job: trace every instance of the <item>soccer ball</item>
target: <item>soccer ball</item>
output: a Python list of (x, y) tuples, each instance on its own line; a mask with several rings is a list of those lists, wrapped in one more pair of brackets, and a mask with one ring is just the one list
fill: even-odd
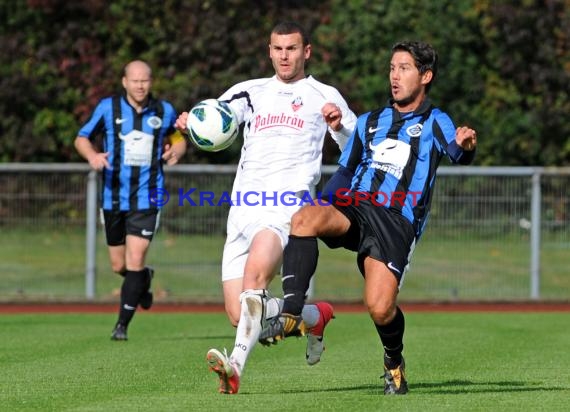
[(223, 150), (229, 147), (235, 140), (239, 132), (239, 125), (236, 115), (228, 103), (213, 99), (207, 99), (198, 103), (189, 110), (187, 121), (187, 126), (189, 137), (193, 144), (198, 148), (204, 151), (215, 152)]

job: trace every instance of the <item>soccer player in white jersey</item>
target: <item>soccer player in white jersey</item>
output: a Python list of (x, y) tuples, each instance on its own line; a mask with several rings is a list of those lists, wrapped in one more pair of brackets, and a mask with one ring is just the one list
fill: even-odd
[[(240, 123), (244, 123), (244, 141), (232, 193), (232, 201), (227, 224), (227, 237), (223, 252), (222, 275), (225, 308), (231, 323), (237, 326), (235, 344), (230, 356), (212, 348), (207, 354), (208, 365), (220, 378), (220, 393), (238, 393), (240, 379), (248, 356), (259, 336), (263, 321), (276, 315), (279, 311), (280, 299), (268, 297), (267, 288), (281, 263), (283, 249), (287, 245), (291, 217), (302, 205), (300, 198), (313, 192), (320, 178), (323, 144), (327, 129), (342, 151), (355, 125), (356, 117), (338, 91), (305, 74), (305, 63), (311, 55), (311, 46), (306, 31), (293, 21), (276, 24), (270, 35), (269, 55), (276, 73), (273, 77), (244, 81), (230, 88), (218, 99), (228, 102), (236, 113)], [(322, 340), (324, 328), (333, 315), (332, 306), (324, 301), (312, 305), (306, 305), (302, 314), (307, 330), (307, 364), (312, 365), (318, 362), (324, 347)], [(182, 112), (177, 121), (177, 128), (185, 131), (187, 114)], [(249, 201), (244, 202), (243, 195), (250, 193)]]

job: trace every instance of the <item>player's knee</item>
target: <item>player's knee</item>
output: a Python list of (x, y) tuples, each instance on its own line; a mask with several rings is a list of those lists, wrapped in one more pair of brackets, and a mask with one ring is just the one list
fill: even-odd
[(314, 224), (317, 219), (311, 219), (307, 212), (303, 209), (301, 209), (292, 216), (291, 223), (291, 234), (298, 234), (302, 233), (304, 235), (313, 231), (314, 231)]
[[(263, 290), (265, 286), (269, 284), (273, 278), (272, 274), (267, 272), (263, 269), (253, 269), (247, 273), (244, 277), (244, 285), (247, 289), (258, 290)], [(241, 295), (240, 298), (241, 301)]]
[(113, 272), (119, 274), (119, 275), (123, 275), (126, 270), (126, 267), (124, 263), (122, 262), (111, 262), (111, 268)]
[(382, 301), (378, 302), (374, 302), (367, 305), (369, 314), (374, 323), (378, 325), (385, 325), (390, 323), (394, 317), (396, 313), (396, 305), (389, 302)]

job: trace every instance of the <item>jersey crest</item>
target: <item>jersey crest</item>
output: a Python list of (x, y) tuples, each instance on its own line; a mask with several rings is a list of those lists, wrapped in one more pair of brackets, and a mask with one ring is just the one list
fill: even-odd
[(302, 98), (299, 96), (292, 101), (291, 106), (294, 112), (300, 109), (303, 105)]

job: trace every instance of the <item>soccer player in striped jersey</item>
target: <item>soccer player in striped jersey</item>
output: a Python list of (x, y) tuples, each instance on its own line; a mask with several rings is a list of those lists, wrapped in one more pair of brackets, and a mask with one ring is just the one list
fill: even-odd
[(427, 94), (436, 75), (438, 59), (436, 52), (430, 45), (422, 42), (403, 42), (393, 45), (389, 77), (392, 97), (385, 106), (362, 115), (358, 119), (356, 127), (339, 160), (340, 168), (326, 185), (324, 192), (331, 193), (329, 205), (318, 204), (305, 206), (293, 216), (289, 241), (284, 252), (283, 275), (283, 287), (285, 298), (281, 316), (269, 323), (260, 336), (261, 343), (271, 343), (290, 335), (297, 335), (302, 327), (301, 313), (310, 279), (316, 268), (318, 256), (317, 237), (321, 239), (330, 247), (343, 247), (357, 252), (357, 265), (364, 278), (365, 302), (384, 349), (384, 394), (405, 394), (408, 390), (402, 353), (405, 323), (403, 314), (397, 303), (397, 297), (409, 264), (413, 250), (426, 225), (438, 166), (442, 157), (447, 156), (454, 164), (470, 164), (474, 157), (477, 138), (475, 130), (465, 126), (456, 128), (448, 115), (433, 105)]
[[(174, 126), (177, 116), (175, 109), (169, 102), (151, 96), (152, 74), (150, 66), (145, 61), (133, 60), (125, 66), (122, 80), (123, 94), (104, 98), (98, 103), (87, 122), (81, 127), (75, 140), (75, 146), (79, 154), (87, 160), (92, 169), (102, 172), (101, 215), (105, 228), (108, 249), (112, 270), (123, 277), (118, 319), (110, 339), (120, 341), (127, 340), (127, 328), (138, 306), (148, 310), (152, 306), (153, 297), (150, 286), (154, 270), (145, 266), (146, 254), (158, 226), (164, 186), (163, 164), (175, 165), (186, 152), (186, 140)], [(102, 148), (97, 141), (102, 137)]]
[[(231, 203), (227, 226), (227, 237), (222, 258), (222, 281), (226, 311), (231, 323), (237, 327), (235, 342), (230, 356), (216, 349), (207, 352), (207, 361), (210, 368), (220, 379), (219, 391), (223, 393), (237, 393), (246, 361), (257, 340), (265, 319), (279, 314), (279, 300), (268, 296), (267, 289), (281, 263), (283, 249), (288, 241), (291, 215), (301, 207), (298, 196), (313, 192), (320, 178), (323, 144), (327, 130), (342, 150), (356, 122), (356, 117), (338, 90), (305, 74), (305, 63), (311, 55), (311, 45), (305, 29), (292, 21), (276, 24), (270, 35), (269, 53), (275, 72), (273, 77), (244, 81), (229, 88), (219, 99), (228, 102), (244, 127), (244, 141), (232, 192), (232, 200), (237, 200), (240, 193), (254, 192), (259, 194), (257, 205)], [(307, 330), (307, 344), (306, 361), (311, 366), (319, 361), (324, 347), (322, 338), (324, 327), (334, 314), (331, 305), (325, 302), (318, 302), (314, 305), (306, 305), (302, 311)], [(177, 127), (185, 130), (186, 114), (182, 113), (177, 122)]]

